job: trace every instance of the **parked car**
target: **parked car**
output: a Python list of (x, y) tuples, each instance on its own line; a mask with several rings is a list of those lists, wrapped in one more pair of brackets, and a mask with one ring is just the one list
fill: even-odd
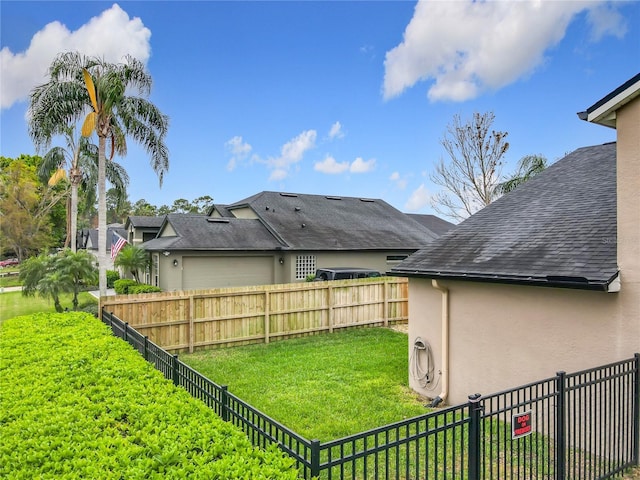
[(12, 259), (7, 259), (0, 261), (0, 268), (8, 267), (11, 266), (15, 266), (19, 264), (20, 263), (18, 259), (16, 258), (10, 258)]
[(354, 267), (334, 267), (330, 268), (325, 268), (317, 269), (316, 272), (314, 281), (321, 281), (334, 280), (378, 277), (382, 274), (378, 271), (370, 269)]

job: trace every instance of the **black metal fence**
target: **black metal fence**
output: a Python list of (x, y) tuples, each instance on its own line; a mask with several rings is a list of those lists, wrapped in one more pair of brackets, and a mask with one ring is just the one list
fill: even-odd
[(112, 314), (103, 310), (101, 319), (111, 327), (114, 334), (128, 342), (169, 379), (203, 401), (223, 419), (241, 428), (256, 446), (265, 447), (274, 443), (295, 460), (303, 478), (340, 479), (558, 479), (603, 479), (615, 477), (629, 467), (640, 464), (640, 353), (631, 359), (571, 374), (560, 372), (553, 377), (488, 396), (471, 395), (467, 404), (441, 409), (416, 417), (329, 442), (306, 439), (246, 403), (228, 391), (226, 386), (217, 385), (152, 342)]

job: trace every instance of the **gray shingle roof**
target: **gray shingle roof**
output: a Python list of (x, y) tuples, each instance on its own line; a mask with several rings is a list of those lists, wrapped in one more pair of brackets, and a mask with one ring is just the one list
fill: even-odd
[(165, 216), (163, 215), (161, 216), (129, 216), (127, 220), (127, 226), (130, 222), (130, 224), (137, 228), (159, 228), (162, 226)]
[(469, 218), (452, 230), (392, 269), (392, 273), (411, 276), (509, 282), (591, 289), (604, 289), (618, 272), (616, 254), (616, 144), (580, 148), (560, 160), (532, 179)]
[(438, 236), (442, 236), (450, 230), (456, 227), (456, 225), (452, 223), (442, 219), (434, 215), (424, 214), (407, 214), (409, 217), (418, 222), (427, 228)]
[(400, 249), (413, 250), (423, 247), (436, 238), (435, 234), (411, 218), (379, 199), (363, 199), (352, 197), (345, 197), (299, 194), (293, 194), (265, 191), (244, 200), (228, 206), (230, 211), (243, 206), (250, 206), (272, 231), (284, 241), (291, 249), (302, 250), (371, 250)]
[(260, 220), (228, 218), (220, 219), (197, 214), (167, 214), (166, 221), (173, 229), (178, 236), (160, 237), (148, 241), (143, 244), (144, 249), (154, 251), (167, 249), (174, 250), (274, 250), (283, 245), (277, 241)]

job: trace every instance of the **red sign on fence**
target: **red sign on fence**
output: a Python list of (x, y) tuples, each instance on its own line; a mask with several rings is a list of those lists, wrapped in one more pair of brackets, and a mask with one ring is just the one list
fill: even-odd
[(512, 439), (517, 439), (528, 435), (532, 433), (532, 411), (531, 410), (521, 413), (513, 414), (512, 421)]

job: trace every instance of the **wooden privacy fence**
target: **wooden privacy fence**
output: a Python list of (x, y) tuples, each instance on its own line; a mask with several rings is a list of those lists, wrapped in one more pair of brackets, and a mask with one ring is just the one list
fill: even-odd
[(193, 352), (197, 348), (268, 342), (275, 338), (284, 338), (354, 326), (383, 326), (408, 321), (408, 283), (406, 278), (382, 277), (383, 278), (288, 284), (206, 290), (185, 291), (104, 297), (100, 299), (100, 312), (104, 308), (126, 322), (165, 350)]

